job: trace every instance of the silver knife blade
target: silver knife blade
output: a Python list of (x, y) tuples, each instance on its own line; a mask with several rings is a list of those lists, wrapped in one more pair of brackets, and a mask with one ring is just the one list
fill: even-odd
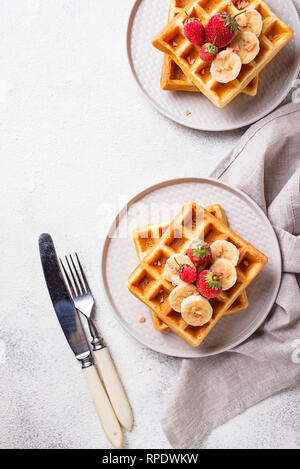
[(49, 293), (58, 319), (65, 336), (71, 348), (77, 359), (82, 361), (89, 357), (91, 353), (85, 333), (78, 314), (71, 300), (63, 278), (52, 238), (49, 234), (45, 233), (40, 235), (39, 240), (39, 244), (40, 256), (44, 274)]

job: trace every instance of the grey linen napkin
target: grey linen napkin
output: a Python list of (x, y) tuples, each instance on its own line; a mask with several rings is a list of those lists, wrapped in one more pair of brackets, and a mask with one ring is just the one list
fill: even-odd
[(281, 286), (274, 306), (266, 321), (252, 337), (236, 348), (220, 355), (198, 359), (182, 360), (179, 370), (178, 380), (170, 402), (162, 419), (162, 427), (171, 445), (175, 448), (196, 448), (205, 434), (265, 398), (297, 383), (300, 377), (300, 290), (299, 285), (300, 257), (300, 104), (288, 104), (249, 128), (231, 153), (216, 167), (211, 176), (217, 178), (246, 192), (266, 213), (274, 228), (280, 242), (283, 264), (283, 270)]

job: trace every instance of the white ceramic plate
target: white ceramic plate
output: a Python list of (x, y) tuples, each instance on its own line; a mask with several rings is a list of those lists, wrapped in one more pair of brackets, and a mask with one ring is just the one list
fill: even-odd
[[(276, 108), (285, 99), (300, 71), (300, 22), (298, 14), (291, 0), (266, 0), (270, 7), (294, 30), (294, 37), (259, 75), (259, 89), (256, 98), (241, 94), (223, 109), (216, 108), (209, 100), (200, 93), (177, 92), (163, 91), (160, 87), (160, 78), (163, 54), (152, 46), (151, 40), (166, 24), (169, 0), (137, 0), (132, 10), (128, 24), (127, 37), (127, 48), (129, 61), (134, 77), (143, 93), (160, 112), (167, 117), (185, 126), (200, 130), (217, 131), (231, 130), (248, 125), (262, 118)], [(185, 116), (185, 109), (191, 110), (190, 116)]]
[[(281, 277), (281, 258), (277, 238), (269, 221), (260, 208), (244, 193), (216, 180), (210, 179), (187, 178), (169, 181), (151, 187), (138, 195), (128, 203), (127, 207), (118, 214), (105, 242), (102, 257), (102, 265), (103, 285), (112, 308), (120, 322), (136, 339), (153, 350), (172, 356), (191, 358), (218, 354), (236, 346), (248, 338), (262, 323), (271, 309), (277, 296)], [(249, 307), (245, 310), (222, 318), (206, 338), (205, 343), (197, 348), (192, 348), (173, 333), (165, 334), (154, 330), (148, 308), (128, 291), (126, 284), (127, 278), (138, 264), (138, 260), (131, 234), (133, 228), (147, 223), (168, 222), (179, 210), (182, 205), (193, 200), (204, 206), (220, 202), (225, 211), (230, 228), (268, 256), (270, 261), (247, 289)], [(145, 324), (137, 321), (142, 314), (147, 318)]]

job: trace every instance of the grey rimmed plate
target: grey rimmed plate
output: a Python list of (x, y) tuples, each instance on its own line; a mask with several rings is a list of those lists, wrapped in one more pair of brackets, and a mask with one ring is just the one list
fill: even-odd
[[(193, 358), (218, 354), (236, 346), (252, 335), (265, 319), (274, 304), (279, 288), (281, 276), (281, 256), (277, 239), (269, 220), (255, 202), (242, 192), (214, 179), (188, 178), (167, 181), (151, 187), (134, 197), (117, 216), (105, 241), (102, 256), (102, 269), (103, 283), (111, 308), (122, 325), (138, 340), (146, 346), (158, 352), (176, 357)], [(173, 333), (165, 334), (154, 330), (148, 308), (128, 291), (126, 284), (127, 278), (138, 264), (137, 256), (131, 234), (133, 228), (149, 223), (166, 223), (176, 214), (182, 205), (192, 200), (204, 206), (220, 203), (225, 211), (230, 228), (268, 256), (269, 262), (247, 289), (249, 307), (245, 310), (222, 318), (206, 338), (205, 343), (194, 349)], [(142, 314), (147, 318), (145, 324), (137, 321)]]
[[(140, 89), (152, 104), (157, 109), (165, 116), (178, 123), (198, 130), (219, 131), (231, 130), (249, 125), (264, 117), (277, 107), (285, 98), (294, 85), (300, 70), (300, 22), (298, 14), (292, 0), (267, 0), (268, 5), (294, 30), (294, 37), (282, 50), (265, 68), (259, 75), (259, 83), (258, 94), (254, 97), (241, 94), (223, 109), (216, 108), (202, 93), (162, 91), (160, 87), (160, 78), (163, 54), (152, 46), (151, 42), (153, 38), (166, 24), (168, 13), (169, 0), (137, 0), (132, 9), (128, 24), (127, 35), (127, 48), (129, 63), (134, 77)], [(187, 117), (185, 113), (186, 108), (192, 113)]]

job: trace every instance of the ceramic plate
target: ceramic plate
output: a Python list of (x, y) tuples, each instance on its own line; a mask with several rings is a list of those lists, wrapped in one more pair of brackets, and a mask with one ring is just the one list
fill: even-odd
[[(281, 258), (277, 238), (269, 221), (260, 208), (244, 193), (216, 180), (208, 179), (189, 178), (169, 181), (153, 186), (139, 194), (118, 214), (105, 242), (102, 257), (102, 267), (103, 283), (111, 308), (123, 326), (138, 340), (146, 346), (154, 350), (171, 356), (191, 358), (214, 355), (230, 349), (245, 341), (262, 323), (271, 309), (277, 296), (281, 277)], [(165, 334), (154, 330), (148, 308), (128, 291), (126, 284), (127, 278), (138, 264), (137, 256), (131, 234), (133, 228), (149, 223), (165, 223), (175, 216), (182, 205), (193, 200), (203, 206), (220, 203), (225, 211), (230, 228), (268, 256), (269, 262), (247, 289), (249, 304), (247, 309), (221, 319), (207, 337), (204, 344), (196, 348), (192, 348), (174, 333)], [(141, 315), (146, 316), (146, 322), (140, 324), (138, 320)]]
[[(169, 0), (137, 0), (132, 10), (128, 24), (127, 39), (127, 47), (129, 63), (135, 79), (139, 87), (152, 104), (165, 116), (185, 126), (200, 130), (221, 131), (234, 129), (249, 125), (265, 116), (277, 107), (285, 98), (293, 86), (300, 70), (300, 21), (296, 10), (291, 0), (267, 0), (268, 5), (294, 30), (294, 37), (266, 67), (260, 74), (258, 94), (254, 97), (241, 94), (223, 109), (217, 108), (205, 97), (200, 93), (163, 91), (160, 87), (160, 78), (163, 54), (152, 46), (151, 42), (153, 38), (166, 24), (168, 13)], [(187, 117), (185, 113), (186, 108), (192, 113)]]

